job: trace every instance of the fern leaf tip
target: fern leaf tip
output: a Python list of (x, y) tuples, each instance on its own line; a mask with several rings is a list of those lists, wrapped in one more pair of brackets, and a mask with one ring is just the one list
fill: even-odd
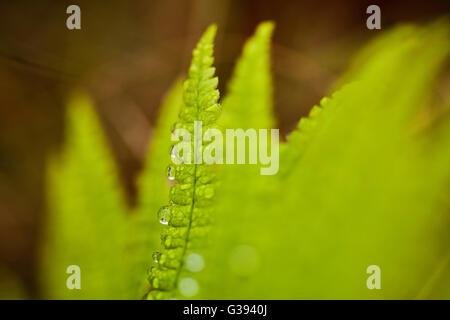
[(202, 39), (207, 40), (205, 41), (211, 42), (213, 41), (217, 32), (217, 24), (213, 23), (214, 24), (209, 25), (205, 32), (204, 33), (202, 37)]
[(256, 33), (258, 35), (269, 37), (272, 35), (276, 25), (274, 21), (268, 20), (269, 21), (264, 21), (259, 24), (257, 28)]

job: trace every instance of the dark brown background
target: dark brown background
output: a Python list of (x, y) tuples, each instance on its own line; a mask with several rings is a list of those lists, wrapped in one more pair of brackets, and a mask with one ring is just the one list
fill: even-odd
[[(294, 127), (299, 117), (328, 92), (329, 86), (346, 67), (352, 54), (378, 32), (367, 30), (365, 9), (370, 4), (378, 4), (382, 9), (382, 29), (403, 21), (423, 22), (449, 12), (449, 1), (309, 1), (178, 0), (130, 1), (12, 1), (0, 0), (0, 264), (17, 272), (24, 281), (32, 297), (38, 296), (36, 285), (36, 256), (41, 219), (46, 214), (43, 191), (45, 158), (50, 152), (56, 150), (63, 140), (63, 114), (64, 98), (70, 89), (80, 86), (87, 88), (94, 97), (102, 120), (121, 170), (122, 179), (132, 206), (135, 192), (134, 180), (142, 164), (161, 98), (177, 75), (187, 70), (191, 50), (202, 31), (212, 22), (218, 23), (219, 29), (216, 47), (216, 64), (222, 92), (243, 43), (258, 23), (266, 19), (273, 19), (277, 25), (274, 38), (273, 61), (276, 112), (282, 133), (286, 133)], [(70, 31), (66, 28), (66, 7), (70, 4), (79, 4), (82, 14), (82, 30)]]

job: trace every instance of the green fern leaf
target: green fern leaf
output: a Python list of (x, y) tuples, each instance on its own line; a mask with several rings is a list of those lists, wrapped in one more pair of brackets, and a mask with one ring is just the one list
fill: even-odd
[(170, 185), (167, 178), (167, 174), (163, 174), (170, 159), (170, 155), (167, 152), (172, 144), (169, 133), (173, 130), (173, 119), (175, 119), (180, 111), (182, 106), (182, 96), (183, 90), (182, 81), (177, 79), (169, 91), (163, 101), (155, 128), (153, 132), (151, 143), (143, 171), (139, 176), (138, 185), (138, 206), (141, 211), (149, 212), (159, 208), (168, 201), (168, 192)]
[(254, 35), (246, 42), (242, 54), (237, 63), (231, 80), (228, 86), (228, 92), (223, 102), (223, 112), (220, 119), (220, 123), (226, 128), (270, 128), (274, 125), (272, 87), (272, 83), (270, 65), (270, 42), (274, 27), (273, 22), (263, 22), (257, 28)]
[[(239, 210), (230, 205), (225, 218), (218, 221), (216, 231), (220, 234), (214, 244), (217, 254), (214, 272), (215, 278), (211, 277), (204, 297), (225, 299), (372, 298), (413, 298), (448, 251), (448, 218), (437, 205), (449, 175), (448, 169), (432, 170), (433, 163), (412, 131), (414, 117), (430, 91), (431, 85), (448, 54), (448, 27), (441, 23), (425, 28), (418, 28), (402, 40), (371, 54), (361, 73), (352, 77), (358, 81), (342, 87), (339, 91), (321, 103), (322, 107), (313, 111), (309, 119), (299, 126), (304, 137), (292, 135), (284, 152), (294, 154), (285, 165), (289, 165), (288, 170), (276, 180), (268, 178), (266, 185), (279, 191), (267, 193), (262, 197), (247, 193), (245, 198), (234, 194), (222, 202), (239, 203)], [(382, 290), (368, 290), (366, 267), (374, 264), (380, 266), (382, 274)], [(446, 161), (446, 145), (439, 144), (434, 155)], [(241, 203), (260, 203), (254, 211), (241, 211)]]
[[(413, 116), (430, 90), (430, 83), (436, 76), (448, 52), (448, 35), (442, 25), (435, 25), (424, 29), (416, 29), (400, 41), (373, 53), (361, 68), (361, 73), (353, 75), (359, 82), (345, 87), (332, 98), (322, 112), (320, 124), (316, 124), (312, 140), (308, 141), (296, 166), (289, 171), (289, 179), (284, 182), (290, 186), (288, 195), (283, 198), (284, 212), (290, 212), (284, 218), (289, 224), (283, 223), (287, 236), (300, 232), (296, 247), (292, 244), (277, 249), (283, 252), (298, 253), (305, 261), (299, 269), (283, 263), (283, 269), (286, 275), (274, 289), (288, 286), (289, 278), (300, 271), (305, 278), (301, 285), (306, 294), (298, 295), (292, 290), (285, 290), (286, 295), (294, 297), (351, 298), (412, 298), (443, 252), (440, 243), (446, 243), (444, 221), (436, 205), (436, 200), (442, 189), (443, 181), (437, 180), (437, 176), (448, 177), (446, 171), (433, 172), (427, 169), (433, 164), (420, 150), (415, 137), (410, 134)], [(383, 291), (369, 290), (364, 286), (364, 268), (372, 264), (380, 265), (383, 275)], [(431, 235), (427, 228), (433, 228), (437, 232)], [(424, 244), (424, 239), (433, 239), (431, 243)], [(317, 234), (327, 234), (326, 238), (319, 238)], [(439, 149), (441, 157), (444, 149), (442, 144)], [(407, 268), (408, 277), (400, 266)], [(317, 256), (320, 252), (327, 257)]]
[[(45, 298), (54, 299), (115, 299), (128, 297), (125, 290), (126, 280), (126, 264), (121, 257), (125, 248), (125, 214), (126, 209), (124, 197), (121, 191), (116, 168), (89, 98), (83, 94), (77, 94), (68, 102), (65, 145), (60, 156), (51, 158), (48, 168), (48, 213), (45, 236), (43, 245), (42, 278)], [(66, 283), (70, 275), (65, 272), (72, 265), (80, 266), (81, 275), (81, 290), (69, 290)]]
[[(169, 170), (170, 174), (178, 183), (172, 186), (169, 195), (171, 204), (160, 209), (161, 222), (168, 225), (161, 235), (163, 250), (154, 254), (155, 265), (150, 272), (149, 279), (151, 290), (148, 295), (148, 299), (165, 299), (180, 296), (192, 296), (196, 294), (197, 288), (197, 283), (192, 277), (187, 261), (192, 257), (202, 258), (197, 252), (205, 242), (209, 227), (211, 207), (215, 191), (213, 167), (203, 164), (195, 164), (191, 162), (171, 166)], [(194, 121), (202, 121), (204, 130), (213, 127), (222, 109), (218, 103), (219, 93), (217, 89), (218, 79), (214, 77), (213, 58), (213, 41), (216, 31), (216, 26), (212, 25), (207, 29), (194, 50), (188, 78), (184, 83), (183, 101), (184, 105), (179, 115), (179, 121), (173, 129), (186, 129), (190, 132), (194, 133)], [(192, 150), (191, 161), (197, 151), (195, 142), (191, 141)]]
[[(406, 52), (419, 41), (419, 35), (424, 32), (419, 27), (411, 25), (402, 25), (387, 32), (374, 40), (361, 50), (355, 57), (349, 69), (333, 87), (335, 92), (348, 83), (356, 81), (361, 81), (365, 79), (373, 79), (373, 76), (379, 73), (379, 70), (386, 70), (399, 67), (399, 62), (404, 56)], [(319, 105), (314, 106), (311, 110), (308, 116), (299, 120), (298, 127), (288, 136), (287, 143), (281, 146), (281, 157), (280, 174), (284, 176), (291, 173), (294, 168), (309, 145), (314, 144), (314, 137), (326, 124), (332, 117), (338, 107), (335, 102), (328, 108), (330, 98), (326, 97), (321, 100)]]
[[(202, 295), (198, 298), (209, 299), (223, 298), (225, 293), (216, 291), (217, 287), (224, 288), (221, 284), (216, 284), (227, 278), (227, 288), (239, 288), (240, 277), (229, 277), (229, 269), (223, 267), (229, 265), (229, 256), (222, 254), (236, 247), (238, 251), (244, 241), (241, 236), (244, 230), (254, 235), (256, 231), (251, 227), (254, 213), (267, 211), (273, 204), (266, 202), (276, 190), (273, 176), (260, 175), (261, 164), (241, 164), (239, 165), (226, 165), (220, 168), (220, 176), (221, 184), (218, 190), (217, 203), (215, 214), (216, 218), (216, 227), (211, 239), (214, 249), (207, 252), (205, 272), (198, 276), (199, 285), (202, 290)], [(225, 129), (249, 128), (258, 129), (270, 129), (275, 123), (273, 112), (273, 97), (270, 64), (270, 42), (274, 26), (273, 22), (264, 22), (258, 26), (253, 36), (246, 42), (242, 54), (237, 63), (229, 85), (227, 95), (223, 102), (223, 114), (219, 120)], [(244, 275), (247, 271), (243, 268), (237, 271)], [(250, 149), (248, 143), (246, 149), (247, 154)]]
[[(448, 224), (450, 216), (450, 201), (448, 195), (450, 192), (450, 168), (448, 164), (450, 161), (450, 108), (447, 106), (439, 116), (426, 127), (424, 131), (419, 134), (425, 140), (423, 144), (423, 152), (427, 157), (427, 163), (433, 163), (427, 169), (433, 172), (432, 176), (444, 187), (437, 202), (437, 210), (442, 213)], [(431, 271), (418, 292), (416, 299), (450, 299), (450, 248), (444, 243), (444, 247), (441, 252), (441, 257), (436, 260), (436, 264), (432, 266)]]

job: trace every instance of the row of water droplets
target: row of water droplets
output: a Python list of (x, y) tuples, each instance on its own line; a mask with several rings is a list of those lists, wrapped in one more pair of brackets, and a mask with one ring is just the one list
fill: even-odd
[[(186, 222), (182, 222), (187, 218), (185, 214), (176, 208), (175, 204), (172, 200), (169, 206), (162, 207), (158, 212), (159, 221), (162, 225), (170, 227), (178, 227), (185, 226)], [(191, 277), (184, 277), (179, 280), (177, 287), (180, 294), (186, 297), (191, 297), (197, 294), (199, 289), (199, 286), (197, 281)], [(187, 255), (184, 260), (183, 267), (186, 271), (194, 273), (201, 271), (204, 267), (204, 261), (203, 256), (194, 252)], [(177, 167), (170, 165), (167, 169), (167, 176), (170, 181), (176, 182), (176, 175)], [(153, 261), (160, 267), (159, 264), (162, 256), (162, 252), (155, 252), (152, 256)], [(173, 146), (170, 151), (172, 159), (176, 158)], [(150, 274), (155, 271), (155, 267), (151, 267)], [(175, 212), (178, 213), (178, 220), (176, 220)], [(167, 296), (164, 298), (174, 299)], [(179, 172), (180, 170), (180, 166), (178, 166)], [(164, 242), (163, 245), (168, 246)]]
[[(207, 170), (202, 169), (202, 165), (198, 166), (179, 161), (176, 148), (172, 145), (171, 155), (173, 165), (167, 169), (167, 178), (173, 182), (176, 178), (177, 183), (171, 187), (169, 195), (171, 204), (162, 208), (158, 213), (159, 221), (165, 226), (161, 234), (161, 238), (164, 249), (163, 253), (157, 252), (153, 255), (153, 260), (157, 265), (151, 271), (150, 280), (153, 290), (149, 293), (150, 298), (163, 299), (172, 298), (173, 291), (176, 287), (181, 295), (190, 297), (198, 293), (198, 282), (191, 277), (180, 277), (182, 269), (189, 272), (198, 272), (204, 268), (204, 258), (199, 254), (191, 250), (203, 241), (209, 222), (209, 207), (214, 194), (214, 190)], [(213, 41), (216, 30), (216, 26), (211, 26), (204, 34), (194, 50), (188, 73), (189, 77), (183, 84), (183, 107), (179, 114), (180, 123), (175, 124), (174, 129), (180, 128), (186, 129), (192, 134), (195, 121), (202, 121), (205, 126), (212, 125), (220, 114), (221, 108), (218, 103), (219, 93), (217, 89), (218, 79), (214, 76), (215, 70), (213, 66)], [(184, 159), (193, 155), (182, 154)], [(192, 143), (187, 141), (179, 143)]]

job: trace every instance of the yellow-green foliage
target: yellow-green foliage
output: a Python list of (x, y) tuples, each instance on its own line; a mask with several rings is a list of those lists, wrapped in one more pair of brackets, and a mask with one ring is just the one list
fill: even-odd
[[(252, 220), (256, 219), (264, 219), (265, 212), (272, 212), (270, 207), (279, 205), (278, 201), (270, 202), (271, 194), (276, 191), (276, 181), (274, 176), (260, 175), (260, 165), (243, 164), (237, 165), (229, 165), (223, 167), (220, 171), (221, 186), (219, 190), (217, 199), (218, 205), (215, 213), (216, 225), (219, 226), (211, 236), (214, 249), (207, 252), (205, 258), (206, 262), (204, 271), (199, 274), (200, 282), (199, 298), (230, 298), (238, 294), (234, 291), (241, 286), (245, 275), (253, 272), (252, 268), (244, 265), (246, 259), (250, 259), (248, 264), (253, 265), (255, 261), (251, 245), (261, 240), (266, 241), (263, 235), (255, 236), (258, 232)], [(274, 26), (273, 22), (264, 22), (259, 25), (254, 34), (246, 43), (234, 70), (223, 105), (223, 117), (219, 121), (225, 125), (223, 129), (250, 128), (270, 128), (274, 125), (270, 60), (270, 42)], [(219, 290), (216, 282), (218, 278), (226, 279), (227, 284), (222, 285)], [(236, 264), (230, 264), (230, 256), (235, 256), (241, 261)], [(247, 235), (253, 235), (252, 240), (248, 241)], [(247, 144), (246, 152), (250, 151)]]
[[(124, 291), (128, 279), (126, 274), (127, 264), (123, 259), (125, 240), (125, 215), (126, 209), (115, 166), (90, 100), (86, 95), (79, 93), (71, 98), (67, 108), (65, 142), (61, 155), (51, 158), (48, 168), (48, 215), (46, 219), (42, 267), (41, 272), (43, 277), (44, 297), (54, 299), (116, 299), (128, 297)], [(67, 290), (66, 279), (70, 276), (65, 272), (70, 265), (78, 265), (81, 270), (81, 290)]]
[[(190, 163), (172, 164), (168, 170), (168, 178), (175, 179), (177, 183), (172, 186), (169, 194), (170, 202), (168, 206), (162, 207), (159, 213), (161, 223), (166, 224), (166, 228), (162, 232), (161, 236), (162, 250), (154, 253), (153, 257), (155, 264), (150, 271), (149, 278), (151, 289), (148, 299), (174, 298), (180, 295), (190, 296), (195, 293), (196, 282), (191, 277), (192, 271), (186, 265), (185, 261), (191, 257), (195, 257), (205, 244), (207, 240), (215, 190), (215, 175), (210, 165), (194, 163), (195, 154), (199, 149), (201, 153), (205, 147), (192, 139), (184, 142), (191, 145), (192, 154), (188, 156)], [(213, 41), (216, 31), (216, 26), (212, 24), (203, 35), (193, 53), (188, 79), (184, 82), (183, 99), (184, 104), (179, 114), (179, 120), (174, 127), (174, 134), (180, 129), (185, 129), (194, 134), (194, 121), (201, 121), (205, 131), (209, 128), (213, 128), (221, 110), (220, 106), (217, 102), (219, 98), (218, 79), (214, 77), (215, 69), (213, 65)], [(171, 150), (172, 159), (177, 157), (174, 144)]]
[(219, 121), (225, 128), (268, 128), (274, 126), (272, 94), (273, 89), (271, 76), (270, 63), (270, 39), (275, 25), (271, 22), (264, 22), (259, 25), (254, 36), (247, 41), (243, 49), (242, 55), (238, 60), (231, 80), (228, 87), (228, 91), (223, 103), (223, 112)]
[[(335, 92), (311, 109), (309, 116), (300, 120), (298, 126), (280, 148), (280, 172), (273, 176), (260, 176), (259, 165), (225, 165), (218, 170), (207, 164), (170, 164), (170, 130), (182, 129), (194, 131), (194, 121), (203, 120), (203, 133), (208, 128), (218, 128), (216, 121), (221, 111), (212, 54), (215, 25), (207, 30), (194, 50), (188, 78), (182, 87), (176, 84), (163, 105), (144, 171), (140, 177), (138, 207), (131, 220), (125, 220), (125, 210), (114, 167), (95, 117), (86, 98), (76, 97), (69, 106), (66, 142), (61, 156), (51, 161), (49, 168), (49, 208), (45, 262), (43, 272), (47, 298), (103, 298), (142, 297), (138, 290), (151, 264), (145, 298), (267, 299), (325, 298), (329, 299), (430, 298), (448, 298), (450, 262), (449, 236), (450, 223), (448, 194), (450, 187), (450, 117), (443, 111), (432, 121), (422, 121), (419, 114), (432, 102), (433, 84), (448, 57), (450, 49), (449, 20), (442, 20), (425, 27), (403, 26), (385, 32), (359, 53), (347, 72), (335, 85)], [(224, 102), (220, 128), (269, 128), (274, 126), (270, 61), (270, 39), (274, 25), (266, 21), (260, 25), (252, 38), (247, 42), (235, 68)], [(66, 269), (69, 264), (81, 265), (83, 290), (78, 292), (65, 289)], [(368, 290), (366, 268), (377, 264), (381, 270), (381, 290)], [(161, 250), (155, 243), (161, 228)], [(151, 261), (151, 249), (158, 250)], [(169, 191), (169, 179), (175, 181)], [(158, 220), (165, 224), (157, 228)]]
[[(448, 140), (434, 147), (433, 158), (425, 148), (423, 139), (412, 130), (414, 117), (429, 91), (431, 82), (435, 78), (449, 52), (448, 25), (438, 23), (425, 28), (410, 28), (411, 32), (393, 31), (397, 41), (391, 41), (392, 33), (380, 41), (386, 42), (368, 55), (360, 67), (347, 81), (353, 81), (313, 110), (309, 120), (301, 120), (298, 131), (293, 133), (283, 151), (280, 166), (283, 170), (275, 180), (268, 176), (266, 185), (275, 187), (263, 197), (242, 197), (237, 193), (229, 195), (224, 203), (238, 203), (234, 210), (217, 211), (222, 215), (222, 224), (216, 228), (222, 235), (215, 245), (218, 253), (212, 263), (217, 267), (212, 273), (219, 276), (209, 278), (204, 297), (213, 298), (415, 298), (448, 256), (449, 212), (439, 203), (449, 181)], [(366, 286), (366, 268), (370, 265), (379, 265), (382, 273), (382, 290), (368, 290)], [(253, 204), (253, 210), (239, 210), (244, 202)], [(243, 182), (250, 188), (257, 188), (252, 181)]]
[(146, 163), (143, 170), (138, 179), (138, 204), (135, 212), (130, 218), (128, 254), (134, 265), (131, 272), (134, 277), (131, 290), (138, 293), (141, 298), (147, 291), (145, 276), (152, 264), (151, 258), (153, 251), (159, 244), (161, 225), (157, 218), (157, 213), (161, 206), (167, 203), (169, 199), (170, 180), (167, 175), (167, 165), (170, 161), (170, 155), (169, 151), (172, 144), (170, 137), (174, 121), (181, 109), (183, 88), (181, 80), (177, 80), (169, 91), (163, 101), (155, 128), (152, 133), (152, 137)]

